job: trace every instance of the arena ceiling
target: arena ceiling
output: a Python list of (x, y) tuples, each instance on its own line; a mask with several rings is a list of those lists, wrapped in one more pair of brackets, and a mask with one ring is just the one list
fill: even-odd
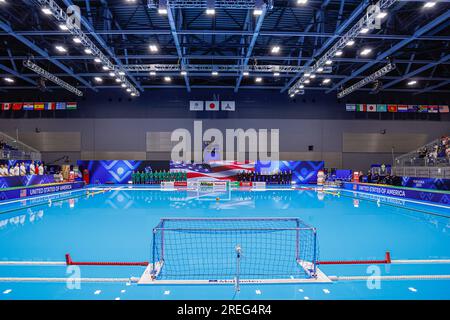
[[(28, 88), (43, 88), (42, 77), (23, 64), (30, 61), (61, 80), (83, 92), (114, 88), (136, 94), (158, 88), (177, 88), (189, 91), (198, 88), (230, 88), (236, 91), (249, 89), (274, 90), (294, 95), (311, 89), (334, 95), (362, 80), (369, 81), (359, 89), (372, 92), (387, 91), (399, 91), (417, 93), (450, 91), (450, 1), (381, 1), (329, 0), (325, 1), (279, 0), (130, 0), (0, 0), (0, 92)], [(81, 30), (90, 42), (74, 43), (74, 33), (61, 26), (63, 20), (47, 9), (55, 9), (54, 4), (65, 12), (68, 7), (75, 5), (81, 9)], [(378, 13), (380, 25), (365, 31), (358, 30), (353, 43), (332, 51), (368, 14), (369, 6), (378, 3), (385, 5)], [(370, 76), (390, 62), (396, 68), (378, 77), (376, 84)], [(318, 63), (331, 52), (332, 56), (320, 73), (317, 69)], [(46, 89), (51, 90), (59, 87), (47, 80)], [(97, 49), (104, 57), (95, 61)], [(110, 68), (104, 68), (104, 59), (108, 59)]]

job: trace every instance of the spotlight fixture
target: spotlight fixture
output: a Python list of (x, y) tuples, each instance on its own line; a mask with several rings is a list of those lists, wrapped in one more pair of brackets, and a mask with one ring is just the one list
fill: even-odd
[(308, 80), (307, 78), (304, 82), (305, 84), (309, 84), (310, 82), (309, 78)]
[(14, 83), (15, 82), (14, 79), (7, 77), (3, 79), (5, 80), (3, 81), (10, 83)]
[(68, 29), (67, 25), (64, 23), (63, 23), (59, 25), (60, 30), (67, 31)]
[(262, 77), (257, 77), (255, 80), (256, 83), (258, 83), (262, 82)]
[(126, 75), (125, 74), (125, 72), (123, 71), (119, 71), (119, 73), (118, 74), (122, 76)]
[(73, 38), (73, 42), (74, 42), (78, 44), (82, 42), (82, 40), (80, 38), (76, 37)]
[(377, 16), (377, 18), (382, 19), (386, 17), (387, 16), (387, 12), (382, 12), (384, 11), (380, 12)]
[(347, 44), (345, 45), (350, 47), (354, 45), (355, 43), (355, 41), (354, 40), (350, 40), (346, 43)]
[(315, 74), (311, 74), (310, 77), (312, 79), (316, 78), (316, 75)]
[(323, 84), (327, 84), (331, 82), (331, 79), (327, 78), (322, 81)]
[(128, 86), (124, 83), (122, 83), (121, 86), (122, 88), (126, 88)]
[(325, 62), (326, 65), (330, 65), (334, 62), (332, 60), (328, 60)]
[(302, 5), (306, 4), (308, 1), (309, 0), (297, 0), (297, 4)]
[(212, 74), (213, 76), (217, 76), (220, 74), (216, 71), (212, 71), (211, 75)]
[(55, 46), (55, 49), (60, 52), (63, 53), (67, 52), (67, 49), (65, 47), (61, 46)]
[(172, 81), (171, 77), (165, 76), (167, 77), (164, 77), (165, 82), (171, 82)]
[(273, 77), (279, 77), (280, 75), (280, 73), (279, 72), (275, 72), (273, 75), (275, 76)]
[(187, 75), (187, 72), (184, 70), (179, 73), (183, 76)]
[(103, 70), (108, 71), (109, 69), (109, 67), (104, 65), (102, 68)]
[(254, 16), (258, 16), (262, 15), (262, 11), (263, 13), (262, 9), (254, 9), (253, 14)]
[(110, 72), (109, 75), (111, 77), (115, 77), (116, 76), (114, 72)]
[(339, 56), (338, 57), (343, 55), (343, 51), (342, 50), (338, 50), (337, 52), (336, 50), (335, 56)]
[(152, 44), (152, 45), (149, 46), (150, 51), (153, 52), (158, 52), (158, 48), (157, 45)]
[(101, 77), (95, 77), (94, 79), (95, 81), (100, 83), (104, 81), (103, 80)]
[(52, 13), (52, 11), (47, 7), (45, 7), (40, 10), (46, 15), (51, 15)]
[(361, 29), (360, 32), (361, 34), (365, 34), (369, 32), (369, 28), (365, 27)]
[(88, 48), (87, 48), (83, 51), (87, 54), (92, 54), (92, 50)]
[(215, 9), (209, 8), (211, 9), (206, 9), (206, 14), (209, 15), (215, 15), (216, 11), (215, 13)]
[(320, 73), (324, 71), (324, 68), (323, 67), (319, 67), (317, 70), (318, 73)]
[(412, 80), (407, 83), (409, 86), (412, 86), (418, 83), (417, 82), (416, 80)]
[(155, 76), (156, 74), (156, 72), (155, 71), (151, 71), (150, 74), (151, 76)]
[(431, 8), (435, 6), (436, 4), (436, 2), (430, 1), (428, 2), (426, 2), (423, 7), (426, 8)]
[(249, 76), (249, 72), (248, 71), (244, 71), (243, 74), (243, 76)]
[(272, 53), (275, 54), (276, 54), (280, 52), (280, 47), (278, 46), (273, 46), (271, 50)]
[(368, 48), (366, 48), (362, 50), (360, 54), (364, 56), (366, 56), (372, 52), (372, 49)]
[(101, 63), (101, 59), (100, 58), (96, 58), (95, 57), (94, 62), (99, 63)]

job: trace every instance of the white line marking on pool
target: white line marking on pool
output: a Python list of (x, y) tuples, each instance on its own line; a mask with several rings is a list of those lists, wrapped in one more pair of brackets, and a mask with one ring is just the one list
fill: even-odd
[(99, 295), (102, 291), (101, 290), (97, 290), (93, 293), (96, 295)]
[(330, 290), (326, 289), (323, 289), (323, 292), (326, 294), (330, 294)]
[(8, 294), (12, 292), (12, 289), (8, 289), (4, 291), (3, 290), (3, 294)]
[(170, 295), (170, 291), (168, 290), (166, 291), (164, 291), (164, 295)]
[(262, 291), (261, 293), (261, 290), (257, 290), (254, 292), (258, 295), (261, 295)]
[(417, 292), (418, 290), (417, 289), (413, 287), (409, 287), (408, 290), (410, 290), (412, 292)]

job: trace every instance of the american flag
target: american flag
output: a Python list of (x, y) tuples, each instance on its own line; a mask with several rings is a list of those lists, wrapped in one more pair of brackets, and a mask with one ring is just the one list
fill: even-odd
[(237, 180), (237, 174), (243, 171), (248, 171), (255, 172), (255, 162), (245, 162), (245, 163), (233, 161), (213, 161), (208, 163), (193, 163), (175, 162), (171, 162), (171, 171), (183, 171), (187, 172), (188, 179), (201, 180), (230, 180), (234, 181)]

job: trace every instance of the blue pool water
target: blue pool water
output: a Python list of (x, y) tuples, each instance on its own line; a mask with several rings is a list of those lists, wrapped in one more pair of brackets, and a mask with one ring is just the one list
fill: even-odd
[[(86, 190), (19, 202), (0, 203), (0, 251), (0, 261), (64, 261), (64, 254), (70, 253), (74, 261), (149, 261), (151, 257), (152, 230), (162, 218), (188, 217), (209, 218), (296, 217), (317, 229), (320, 260), (384, 259), (384, 252), (390, 251), (393, 260), (427, 259), (450, 259), (450, 207), (427, 205), (390, 198), (375, 198), (345, 191), (335, 194), (299, 190), (235, 191), (212, 197), (196, 197), (194, 193), (183, 191), (162, 191), (158, 189), (129, 189), (125, 187), (87, 197)], [(383, 280), (374, 287), (363, 280), (344, 280), (323, 284), (243, 285), (237, 294), (232, 286), (222, 285), (195, 286), (191, 285), (140, 286), (134, 283), (81, 283), (80, 288), (72, 288), (64, 282), (0, 282), (0, 299), (234, 299), (450, 299), (450, 280)], [(393, 264), (375, 266), (381, 276), (406, 275), (450, 275), (450, 264)], [(69, 276), (66, 266), (14, 266), (0, 265), (0, 278), (16, 277), (63, 278)], [(82, 266), (81, 278), (120, 278), (141, 277), (145, 267), (102, 267)], [(373, 270), (366, 265), (324, 265), (319, 268), (328, 276), (369, 276)]]

